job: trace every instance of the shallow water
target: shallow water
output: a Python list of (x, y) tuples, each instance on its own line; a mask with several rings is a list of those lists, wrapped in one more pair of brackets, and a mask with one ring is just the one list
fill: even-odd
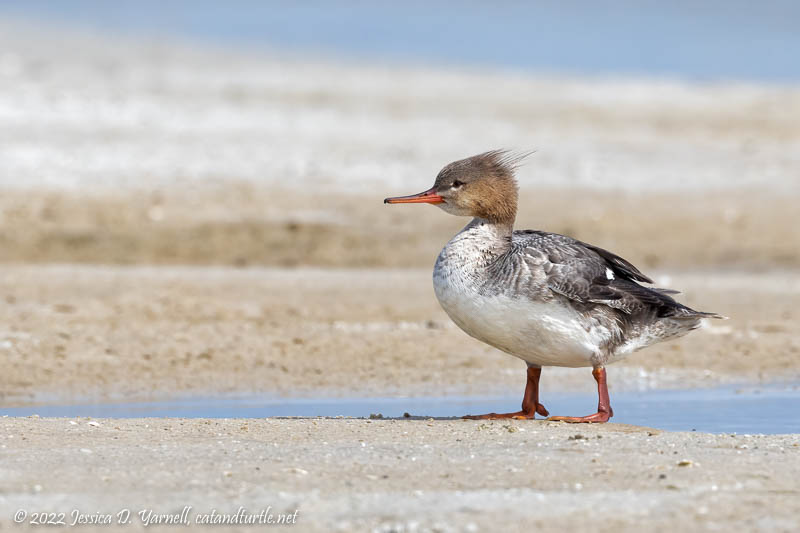
[[(517, 410), (520, 397), (467, 397), (463, 396), (404, 398), (327, 398), (305, 399), (249, 396), (245, 397), (202, 397), (155, 402), (117, 403), (0, 408), (0, 416), (22, 416), (120, 418), (145, 417), (224, 418), (304, 417), (366, 417), (379, 414), (386, 418), (403, 417), (406, 412), (413, 417), (458, 417), (462, 415)], [(646, 426), (667, 430), (719, 433), (750, 433), (775, 434), (800, 432), (800, 385), (751, 388), (729, 388), (632, 392), (612, 394), (612, 405), (615, 411), (614, 422)], [(592, 413), (597, 399), (593, 395), (551, 394), (542, 400), (552, 414), (578, 416)]]

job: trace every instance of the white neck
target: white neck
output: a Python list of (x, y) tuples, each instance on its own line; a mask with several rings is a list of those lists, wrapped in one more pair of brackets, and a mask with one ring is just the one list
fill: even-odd
[(452, 238), (442, 251), (437, 263), (447, 263), (450, 269), (466, 268), (471, 270), (479, 266), (485, 266), (492, 262), (499, 256), (507, 252), (510, 248), (513, 228), (508, 225), (493, 223), (481, 218), (474, 218), (457, 234)]

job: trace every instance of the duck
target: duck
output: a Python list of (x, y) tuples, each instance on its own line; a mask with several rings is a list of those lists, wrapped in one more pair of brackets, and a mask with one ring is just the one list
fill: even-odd
[[(433, 288), (439, 304), (454, 323), (469, 336), (524, 361), (527, 365), (525, 390), (520, 411), (463, 416), (468, 419), (534, 419), (537, 414), (550, 420), (574, 423), (604, 423), (613, 416), (608, 391), (606, 366), (656, 343), (678, 338), (698, 328), (705, 318), (726, 318), (716, 313), (696, 311), (672, 298), (678, 291), (644, 286), (654, 282), (627, 260), (604, 249), (561, 234), (535, 230), (514, 230), (519, 200), (516, 171), (527, 155), (503, 150), (493, 150), (450, 163), (440, 170), (431, 188), (415, 195), (385, 198), (384, 204), (429, 203), (452, 215), (470, 217), (470, 221), (440, 251), (433, 270)], [(551, 416), (539, 399), (539, 383), (543, 366), (590, 368), (597, 386), (598, 402), (596, 413), (584, 416)]]

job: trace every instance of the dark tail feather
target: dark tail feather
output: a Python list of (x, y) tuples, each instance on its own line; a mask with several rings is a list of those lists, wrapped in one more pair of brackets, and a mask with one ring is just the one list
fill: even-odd
[(730, 318), (729, 317), (712, 312), (705, 312), (695, 311), (695, 312), (699, 317), (704, 318), (711, 318), (716, 319), (727, 320)]
[(707, 312), (697, 311), (688, 307), (678, 304), (680, 308), (674, 308), (675, 313), (669, 317), (680, 319), (684, 318), (689, 319), (700, 319), (707, 318), (727, 320), (729, 317), (712, 312)]
[(664, 294), (670, 295), (675, 294), (680, 294), (680, 291), (672, 289), (658, 288), (652, 288), (650, 289), (661, 293)]
[(694, 319), (710, 318), (719, 319), (728, 319), (728, 317), (712, 312), (697, 311), (674, 300), (669, 294), (679, 293), (668, 289), (649, 289), (657, 293), (661, 301), (661, 307), (659, 315), (664, 317)]

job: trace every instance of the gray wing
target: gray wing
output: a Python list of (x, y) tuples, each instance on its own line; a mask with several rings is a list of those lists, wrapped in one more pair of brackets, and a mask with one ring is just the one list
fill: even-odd
[(643, 287), (636, 282), (653, 282), (628, 261), (606, 250), (563, 235), (529, 230), (515, 233), (512, 241), (515, 247), (519, 247), (528, 266), (544, 273), (544, 282), (549, 290), (580, 304), (593, 305), (603, 305), (617, 309), (628, 315), (653, 312), (658, 317), (675, 316), (694, 317), (704, 315), (677, 302), (667, 295), (676, 291)]

